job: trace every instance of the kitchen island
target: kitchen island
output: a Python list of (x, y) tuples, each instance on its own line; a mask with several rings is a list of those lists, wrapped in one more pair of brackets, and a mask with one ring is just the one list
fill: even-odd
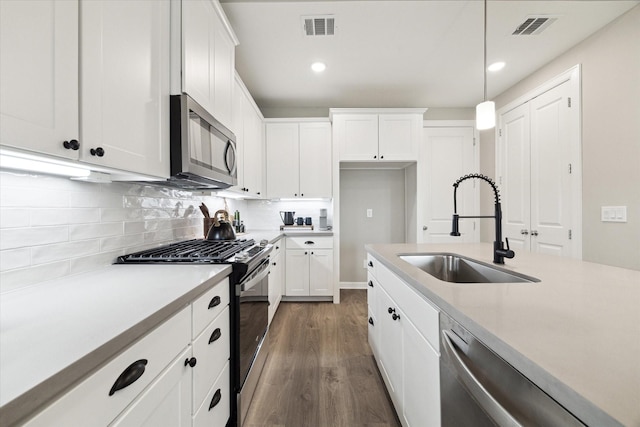
[(441, 281), (398, 257), (403, 254), (432, 253), (455, 253), (492, 265), (492, 246), (488, 244), (376, 244), (365, 247), (369, 253), (420, 294), (454, 319), (564, 407), (590, 426), (640, 426), (640, 365), (637, 358), (640, 352), (640, 272), (564, 258), (519, 252), (514, 259), (506, 260), (505, 269), (539, 279), (537, 283), (472, 283), (460, 284)]

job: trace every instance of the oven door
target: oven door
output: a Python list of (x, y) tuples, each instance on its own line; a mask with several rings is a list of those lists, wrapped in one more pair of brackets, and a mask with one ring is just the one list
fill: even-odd
[(268, 256), (260, 264), (248, 277), (236, 286), (239, 293), (239, 326), (238, 330), (239, 346), (239, 388), (243, 390), (248, 375), (257, 356), (268, 327), (268, 319), (269, 263)]

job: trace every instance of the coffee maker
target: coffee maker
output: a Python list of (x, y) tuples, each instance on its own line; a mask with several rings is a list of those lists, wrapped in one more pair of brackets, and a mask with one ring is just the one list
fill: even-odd
[(324, 230), (322, 231), (328, 230), (327, 219), (327, 209), (320, 209), (319, 224), (319, 230)]

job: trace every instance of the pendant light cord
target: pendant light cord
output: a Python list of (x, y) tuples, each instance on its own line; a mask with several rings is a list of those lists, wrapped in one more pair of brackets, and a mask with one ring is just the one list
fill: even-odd
[(484, 81), (484, 86), (483, 101), (487, 102), (487, 0), (484, 0), (484, 27), (483, 31), (484, 31), (483, 45), (484, 55), (483, 59), (484, 63), (483, 73)]

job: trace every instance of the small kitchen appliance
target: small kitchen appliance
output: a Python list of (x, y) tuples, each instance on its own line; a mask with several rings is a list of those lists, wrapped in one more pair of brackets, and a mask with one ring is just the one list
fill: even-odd
[(294, 220), (295, 212), (291, 211), (280, 211), (280, 215), (284, 225), (286, 226), (290, 225), (294, 225)]
[(327, 209), (320, 209), (319, 224), (319, 230), (323, 230), (323, 231), (328, 229), (327, 220)]

